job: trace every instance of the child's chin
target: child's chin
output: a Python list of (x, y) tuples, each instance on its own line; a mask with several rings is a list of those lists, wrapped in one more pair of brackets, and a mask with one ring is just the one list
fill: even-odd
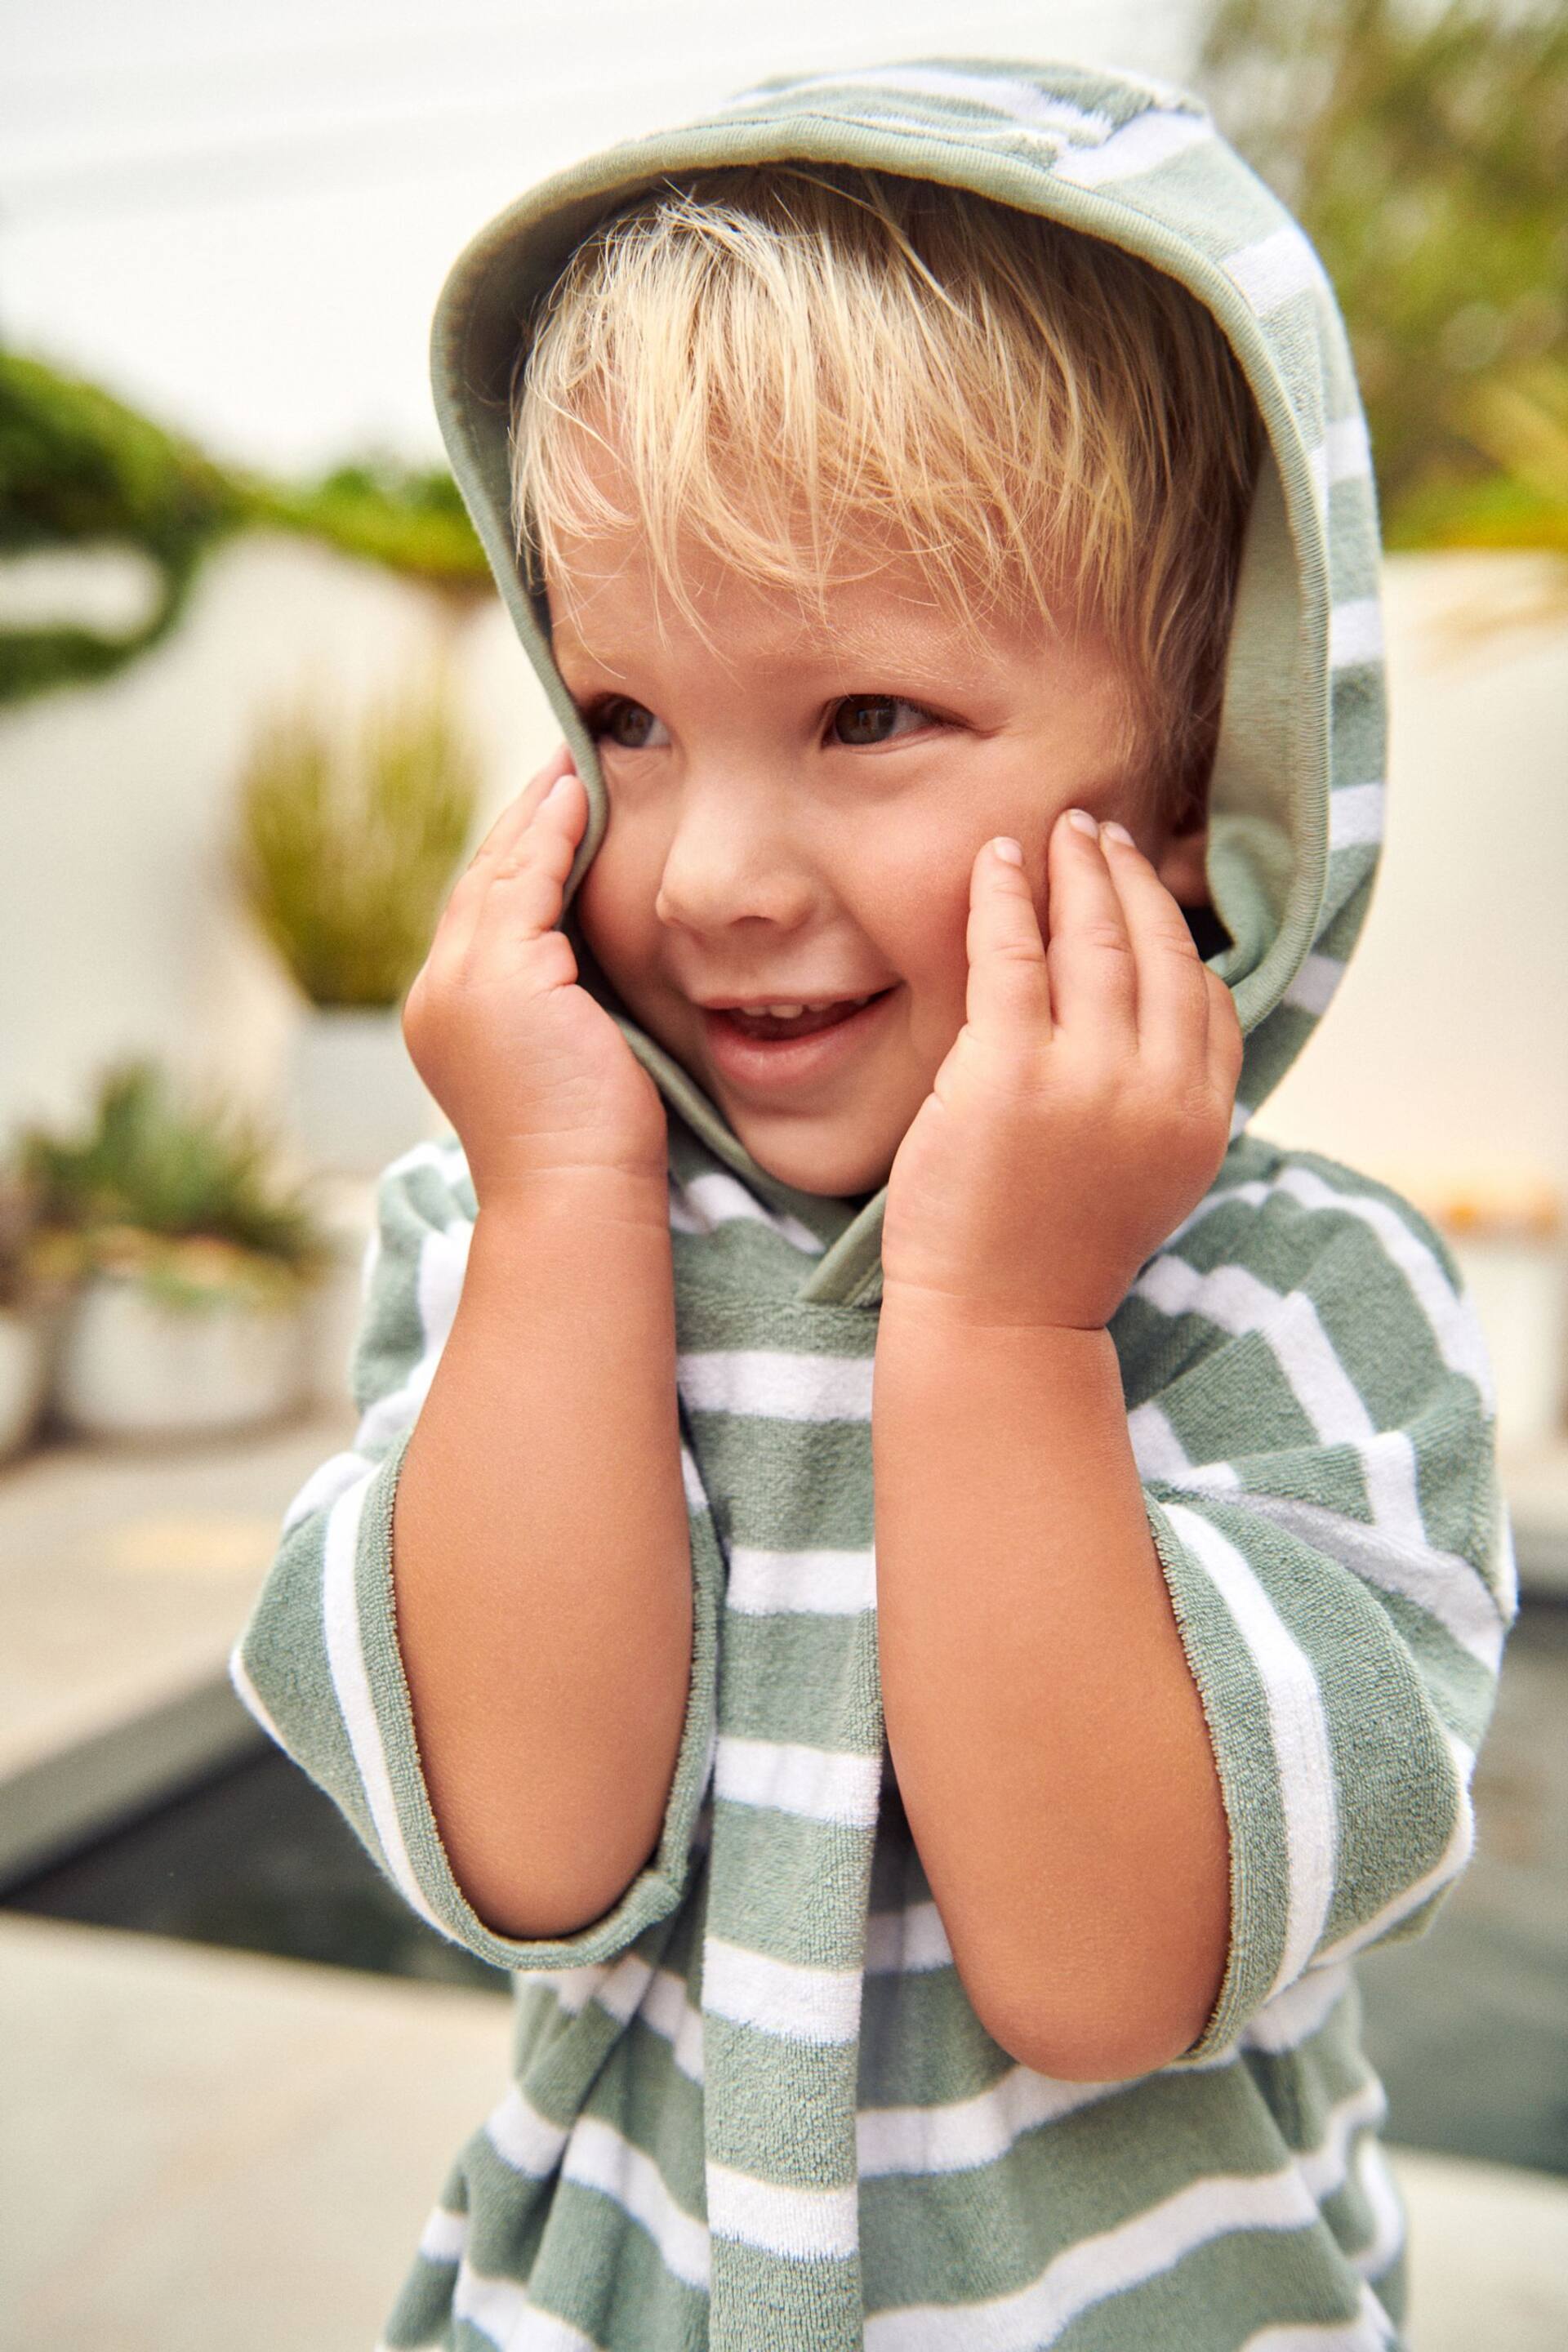
[(875, 1195), (886, 1182), (892, 1157), (874, 1145), (839, 1144), (811, 1135), (807, 1128), (794, 1137), (777, 1132), (757, 1132), (751, 1121), (736, 1122), (738, 1136), (763, 1171), (796, 1191), (826, 1198), (852, 1200), (858, 1203)]

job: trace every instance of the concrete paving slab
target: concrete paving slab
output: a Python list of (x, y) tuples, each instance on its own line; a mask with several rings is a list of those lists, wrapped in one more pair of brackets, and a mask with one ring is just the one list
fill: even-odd
[[(0, 1917), (0, 2037), (7, 2053), (5, 2117), (0, 2158), (0, 2352), (109, 2344), (124, 2352), (369, 2352), (453, 2151), (498, 2098), (507, 2077), (509, 2005), (497, 1997), (12, 1916)], [(1415, 2308), (1413, 2352), (1560, 2352), (1568, 2340), (1568, 2183), (1500, 2168), (1399, 2153), (1394, 2160), (1411, 2206)]]
[(165, 1447), (105, 1446), (73, 1441), (47, 1444), (0, 1473), (0, 1885), (206, 1767), (227, 1760), (253, 1738), (247, 1719), (226, 1694), (226, 1657), (274, 1550), (285, 1505), (319, 1462), (349, 1441), (353, 1419), (347, 1400), (337, 1407), (237, 1440)]
[(0, 2167), (0, 2346), (7, 2352), (70, 2352), (89, 2346), (151, 2352), (371, 2352), (454, 2151), (500, 2096), (506, 2082), (510, 2004), (495, 1997), (9, 1916), (0, 1923), (0, 2042), (6, 2053)]

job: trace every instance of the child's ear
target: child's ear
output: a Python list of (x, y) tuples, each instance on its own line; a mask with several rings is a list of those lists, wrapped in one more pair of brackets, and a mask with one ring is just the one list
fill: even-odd
[(1190, 794), (1176, 815), (1171, 820), (1161, 845), (1155, 850), (1153, 861), (1157, 876), (1177, 903), (1185, 908), (1209, 907), (1210, 899), (1205, 866), (1207, 834), (1206, 793)]

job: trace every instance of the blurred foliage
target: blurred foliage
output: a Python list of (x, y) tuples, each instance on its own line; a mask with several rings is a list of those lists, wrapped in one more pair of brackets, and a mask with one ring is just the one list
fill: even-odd
[(311, 537), (396, 571), (450, 599), (471, 600), (489, 593), (489, 571), (455, 485), (444, 470), (409, 470), (386, 458), (339, 469), (314, 485), (286, 485), (219, 467), (193, 446), (99, 389), (26, 357), (0, 351), (0, 559), (59, 548), (111, 545), (137, 550), (156, 566), (161, 590), (147, 621), (124, 635), (68, 625), (0, 631), (0, 706), (61, 684), (107, 677), (163, 638), (178, 619), (200, 561), (219, 538), (243, 526), (273, 526)]
[(272, 1174), (269, 1141), (247, 1118), (220, 1098), (181, 1096), (158, 1063), (145, 1056), (119, 1064), (104, 1075), (88, 1131), (70, 1138), (37, 1126), (23, 1130), (16, 1160), (38, 1230), (29, 1254), (32, 1265), (45, 1278), (76, 1278), (96, 1271), (132, 1274), (153, 1292), (187, 1303), (244, 1292), (258, 1297), (286, 1298), (323, 1263), (323, 1243), (300, 1192), (280, 1186)]
[(404, 573), (452, 598), (466, 602), (489, 595), (492, 577), (455, 482), (445, 470), (413, 471), (384, 457), (336, 469), (314, 485), (297, 489), (279, 485), (257, 495), (258, 519), (274, 521)]
[(19, 1167), (0, 1168), (0, 1310), (27, 1310), (37, 1302), (40, 1288), (38, 1258), (39, 1209), (37, 1187), (23, 1176)]
[(161, 593), (146, 622), (128, 635), (110, 636), (69, 625), (0, 632), (0, 704), (64, 682), (106, 677), (163, 636), (180, 615), (200, 558), (214, 541), (239, 520), (241, 502), (235, 487), (195, 450), (90, 384), (63, 377), (36, 361), (0, 352), (0, 558), (65, 545), (110, 542), (133, 547), (150, 558), (160, 574)]
[(458, 722), (449, 688), (438, 676), (371, 705), (352, 731), (334, 727), (324, 713), (303, 703), (274, 713), (263, 722), (242, 772), (236, 864), (242, 892), (251, 910), (306, 997), (319, 1007), (390, 1007), (399, 1003), (425, 959), (445, 894), (474, 820), (479, 782), (478, 757)]
[(1568, 10), (1535, 0), (1218, 0), (1203, 45), (1202, 77), (1221, 127), (1300, 216), (1334, 281), (1348, 323), (1372, 430), (1386, 540), (1393, 546), (1568, 547)]

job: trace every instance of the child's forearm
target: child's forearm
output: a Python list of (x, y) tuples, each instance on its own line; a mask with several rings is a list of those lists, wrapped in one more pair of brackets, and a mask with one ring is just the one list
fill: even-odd
[(1128, 2076), (1168, 2062), (1197, 2040), (1219, 1990), (1228, 1936), (1228, 1837), (1212, 1750), (1148, 1528), (1112, 1340), (1104, 1329), (978, 1327), (928, 1294), (905, 1297), (891, 1286), (881, 1308), (873, 1411), (879, 1639), (889, 1743), (913, 1833), (970, 1997), (987, 2031), (1018, 2060), (1075, 2080)]
[(399, 1639), (437, 1821), (459, 1885), (488, 1926), (521, 1938), (566, 1934), (605, 1912), (630, 1882), (656, 1845), (681, 1736), (691, 1650), (689, 1538), (680, 1475), (670, 1244), (664, 1182), (583, 1171), (480, 1208), (458, 1315), (406, 1450), (395, 1508), (394, 1551)]

